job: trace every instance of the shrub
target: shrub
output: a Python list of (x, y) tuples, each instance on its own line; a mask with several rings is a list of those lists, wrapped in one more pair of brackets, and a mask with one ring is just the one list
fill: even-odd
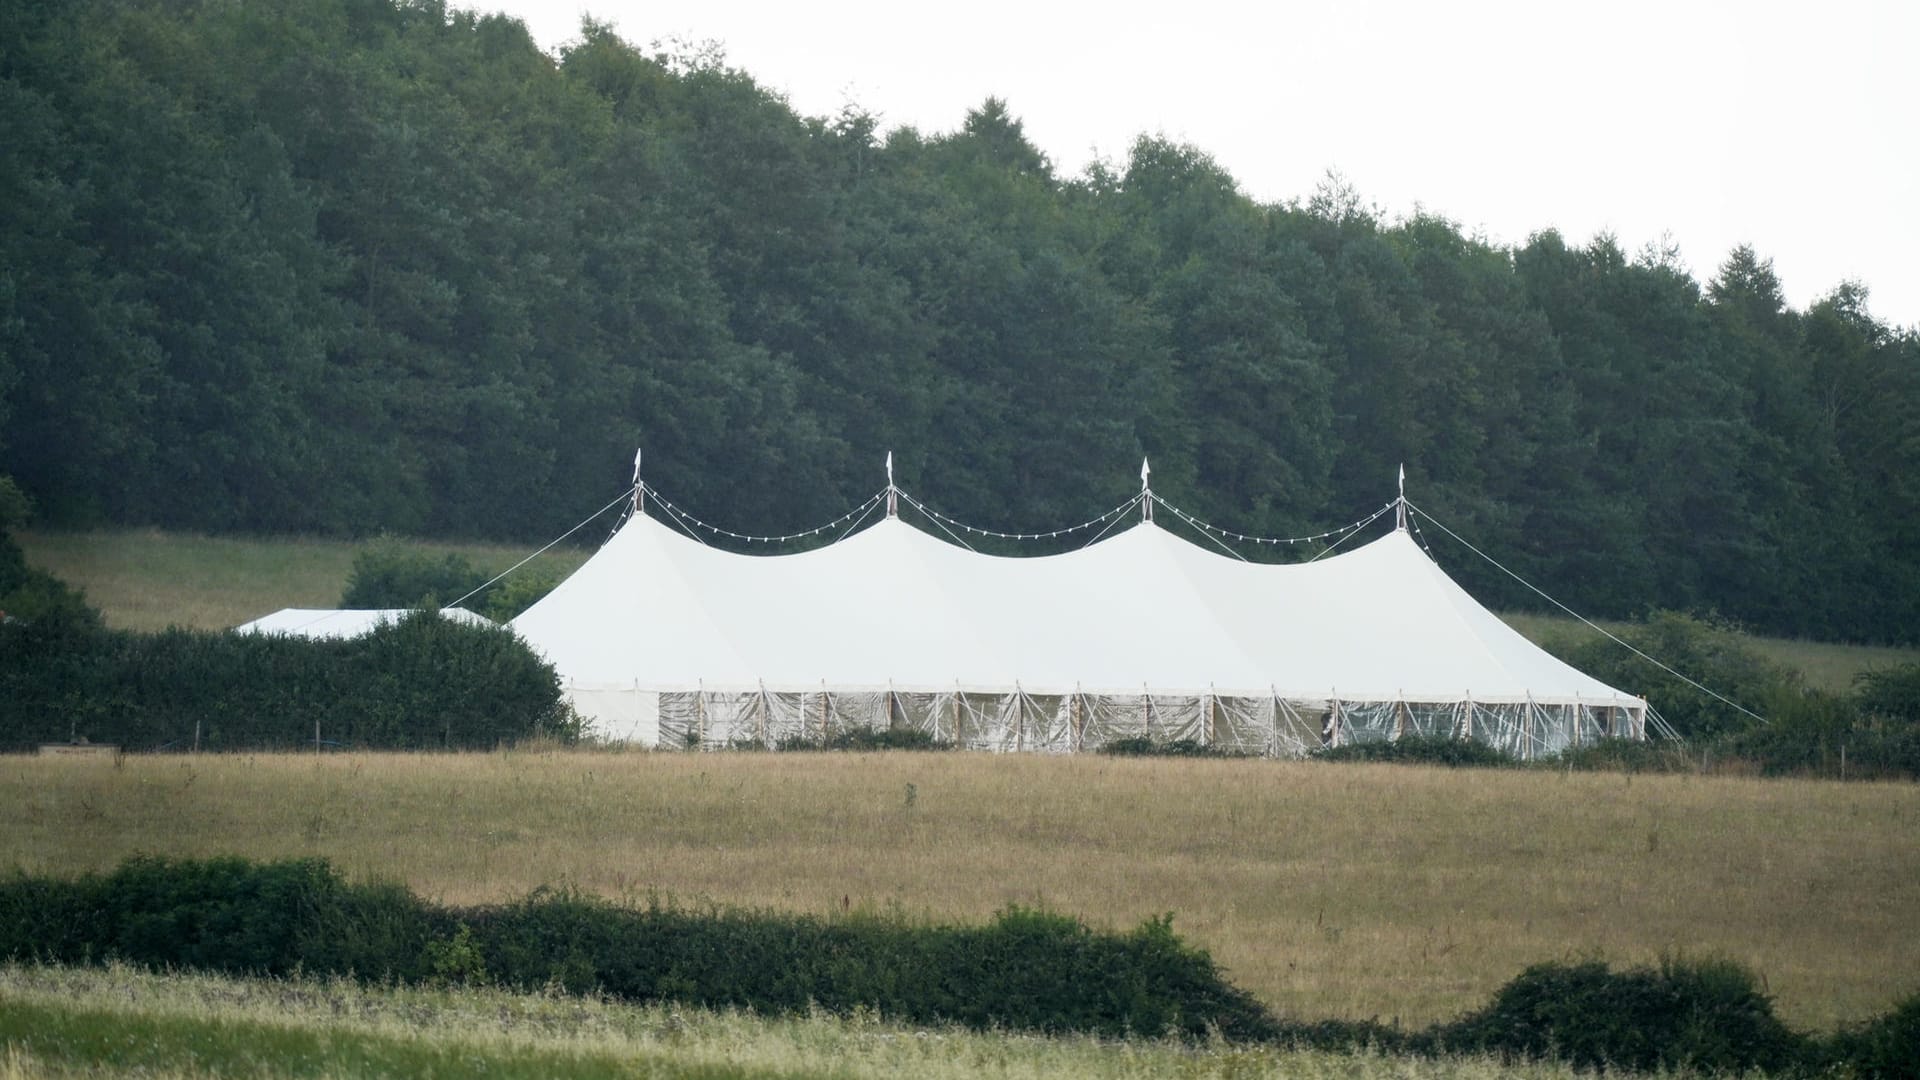
[(1920, 993), (1915, 993), (1900, 1002), (1887, 1014), (1866, 1024), (1839, 1032), (1821, 1046), (1824, 1063), (1841, 1067), (1864, 1080), (1913, 1080), (1920, 1077)]
[(1444, 735), (1410, 735), (1388, 741), (1352, 743), (1318, 749), (1313, 756), (1319, 760), (1341, 762), (1385, 762), (1431, 764), (1452, 767), (1505, 767), (1517, 765), (1516, 759), (1498, 748), (1477, 741)]
[[(1797, 689), (1797, 676), (1745, 646), (1731, 629), (1715, 622), (1672, 612), (1655, 612), (1642, 624), (1622, 630), (1621, 638), (1643, 652), (1749, 709), (1759, 709), (1785, 691)], [(1701, 739), (1744, 730), (1756, 723), (1751, 717), (1702, 692), (1608, 639), (1559, 637), (1544, 639), (1542, 646), (1575, 667), (1611, 685), (1642, 694), (1684, 739)]]
[[(432, 607), (451, 604), (485, 583), (489, 576), (473, 567), (465, 557), (451, 553), (438, 555), (406, 547), (394, 541), (383, 541), (356, 554), (340, 603), (344, 609), (394, 609)], [(469, 604), (478, 607), (482, 603), (470, 600)]]
[(508, 630), (458, 623), (421, 611), (357, 639), (330, 640), (175, 629), (151, 635), (50, 623), (0, 625), (0, 748), (21, 748), (74, 736), (135, 748), (184, 748), (194, 743), (211, 750), (312, 746), (317, 730), (327, 742), (375, 748), (490, 748), (503, 742), (535, 738), (576, 739), (581, 721), (562, 703), (557, 674)]
[(1582, 1068), (1640, 1071), (1684, 1069), (1723, 1072), (1783, 1069), (1805, 1054), (1806, 1042), (1778, 1021), (1751, 973), (1731, 962), (1665, 960), (1657, 967), (1613, 971), (1600, 962), (1532, 966), (1499, 990), (1489, 1006), (1430, 1033), (1433, 1044), (1442, 1050), (1497, 1054), (1504, 1059), (1554, 1059)]
[(480, 613), (497, 623), (505, 623), (516, 617), (551, 592), (559, 583), (559, 578), (554, 571), (542, 567), (526, 566), (516, 571), (493, 586), (484, 595), (485, 601)]
[(61, 882), (20, 875), (0, 886), (0, 958), (72, 963), (115, 959), (154, 968), (194, 968), (245, 974), (283, 975), (298, 969), (319, 974), (416, 977), (422, 948), (436, 933), (434, 914), (403, 889), (388, 885), (349, 885), (322, 860), (304, 859), (258, 864), (234, 857), (197, 860), (136, 856), (108, 875)]
[(9, 533), (12, 528), (27, 522), (32, 516), (32, 504), (8, 476), (0, 475), (0, 619), (31, 623), (52, 623), (73, 631), (92, 631), (103, 625), (99, 612), (86, 604), (83, 594), (52, 575), (27, 566), (24, 553)]
[[(774, 749), (781, 751), (845, 751), (864, 752), (894, 750), (924, 751), (953, 749), (954, 744), (937, 738), (930, 732), (911, 729), (875, 729), (868, 726), (835, 731), (823, 738), (803, 736), (785, 736), (775, 742)], [(736, 749), (763, 749), (763, 745), (757, 742), (733, 743)]]
[(443, 983), (495, 982), (513, 988), (600, 992), (632, 1001), (670, 1000), (710, 1007), (740, 1007), (768, 1013), (865, 1010), (911, 1022), (1104, 1035), (1271, 1037), (1277, 1029), (1259, 1002), (1224, 981), (1207, 953), (1179, 941), (1166, 917), (1126, 934), (1099, 933), (1067, 916), (1015, 907), (983, 926), (938, 925), (862, 915), (840, 920), (732, 909), (688, 910), (654, 901), (643, 907), (620, 906), (568, 890), (539, 890), (518, 903), (489, 908), (443, 909), (395, 887), (346, 884), (321, 860), (257, 864), (229, 857), (202, 861), (136, 858), (109, 875), (62, 882), (19, 875), (0, 885), (0, 959), (84, 962), (115, 959), (151, 967), (185, 967), (249, 974), (320, 973)]
[(1907, 663), (1890, 668), (1863, 672), (1855, 678), (1855, 698), (1862, 712), (1879, 720), (1910, 725), (1920, 725), (1920, 663)]
[(929, 732), (911, 729), (877, 729), (861, 727), (835, 731), (822, 743), (826, 750), (868, 751), (891, 750), (935, 750), (950, 749), (952, 744), (938, 739)]
[(1237, 757), (1246, 756), (1237, 751), (1208, 745), (1192, 739), (1157, 740), (1149, 736), (1128, 736), (1106, 741), (1100, 746), (1098, 752), (1114, 756), (1203, 757)]
[(1621, 738), (1608, 738), (1568, 748), (1556, 755), (1539, 763), (1544, 767), (1589, 771), (1664, 773), (1692, 772), (1697, 769), (1698, 761), (1683, 744), (1668, 740), (1637, 740)]

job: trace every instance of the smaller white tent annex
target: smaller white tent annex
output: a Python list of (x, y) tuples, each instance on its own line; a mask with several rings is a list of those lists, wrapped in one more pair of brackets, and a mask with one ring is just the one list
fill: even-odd
[(1604, 737), (1644, 737), (1646, 702), (1583, 674), (1538, 648), (1474, 601), (1401, 529), (1347, 552), (1300, 564), (1255, 564), (1205, 550), (1146, 520), (1078, 551), (1026, 559), (984, 555), (945, 541), (891, 516), (843, 540), (798, 555), (748, 556), (713, 548), (639, 513), (569, 579), (511, 623), (515, 630), (556, 666), (574, 706), (608, 737), (673, 748), (815, 738), (848, 727), (909, 728), (979, 749), (1075, 751), (1129, 736), (1182, 739), (1263, 755), (1299, 755), (1323, 745), (1429, 733), (1476, 739), (1529, 759)]
[[(290, 608), (280, 610), (235, 627), (235, 632), (277, 634), (319, 639), (359, 637), (370, 632), (382, 623), (396, 622), (412, 613), (411, 609), (301, 609)], [(489, 619), (463, 608), (449, 607), (440, 609), (441, 616), (454, 621), (486, 626), (494, 625)]]

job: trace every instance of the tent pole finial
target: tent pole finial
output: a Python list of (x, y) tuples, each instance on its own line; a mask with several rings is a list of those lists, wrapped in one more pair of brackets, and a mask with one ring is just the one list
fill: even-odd
[(641, 484), (639, 484), (639, 455), (644, 448), (634, 448), (634, 517), (638, 517), (641, 512)]
[(1144, 455), (1140, 474), (1141, 484), (1141, 493), (1140, 497), (1143, 522), (1151, 522), (1153, 518), (1153, 497), (1149, 488), (1150, 465), (1148, 460)]
[(1398, 495), (1396, 501), (1396, 530), (1403, 532), (1408, 531), (1407, 505), (1405, 494), (1405, 481), (1406, 477), (1404, 463), (1399, 465), (1398, 484)]
[(898, 490), (894, 482), (892, 451), (888, 450), (885, 462), (886, 476), (887, 518), (898, 518)]

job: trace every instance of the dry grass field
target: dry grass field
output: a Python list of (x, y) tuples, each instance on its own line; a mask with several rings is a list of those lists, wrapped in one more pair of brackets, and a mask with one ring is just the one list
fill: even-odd
[(335, 981), (241, 979), (191, 974), (155, 974), (122, 968), (0, 968), (0, 1080), (63, 1076), (108, 1077), (447, 1076), (548, 1080), (554, 1076), (705, 1080), (857, 1080), (910, 1076), (918, 1080), (1067, 1077), (1101, 1080), (1292, 1078), (1296, 1080), (1571, 1080), (1584, 1074), (1557, 1064), (1505, 1065), (1473, 1058), (1424, 1059), (1141, 1040), (1121, 1042), (902, 1027), (863, 1016), (760, 1017), (667, 1005), (633, 1006), (571, 997), (522, 995), (492, 990), (370, 987)]
[(327, 856), (351, 874), (399, 879), (424, 895), (452, 903), (496, 901), (562, 881), (611, 897), (649, 893), (830, 914), (848, 907), (977, 919), (1008, 903), (1040, 904), (1120, 928), (1171, 910), (1179, 932), (1212, 950), (1234, 979), (1285, 1014), (1432, 1021), (1474, 1007), (1529, 962), (1594, 955), (1616, 962), (1648, 962), (1669, 951), (1727, 956), (1759, 971), (1789, 1023), (1817, 1029), (1879, 1013), (1920, 983), (1920, 786), (1705, 777), (1488, 771), (1309, 763), (959, 754), (673, 754), (525, 751), (467, 755), (254, 755), (182, 757), (0, 758), (0, 865), (60, 874), (108, 868), (130, 853)]

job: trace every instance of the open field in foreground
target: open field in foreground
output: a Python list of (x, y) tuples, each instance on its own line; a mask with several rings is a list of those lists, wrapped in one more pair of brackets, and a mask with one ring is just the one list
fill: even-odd
[(904, 1028), (868, 1020), (812, 1016), (769, 1019), (669, 1007), (637, 1007), (563, 997), (533, 997), (482, 990), (450, 991), (368, 988), (337, 982), (249, 980), (108, 970), (0, 968), (0, 1080), (43, 1075), (132, 1076), (406, 1076), (738, 1078), (995, 1077), (1192, 1078), (1264, 1076), (1460, 1080), (1495, 1077), (1571, 1078), (1574, 1071), (1554, 1065), (1504, 1069), (1488, 1061), (1398, 1059), (1252, 1048), (1194, 1047), (1143, 1041), (1120, 1043)]
[[(354, 557), (366, 544), (341, 540), (217, 537), (145, 529), (80, 532), (27, 532), (18, 536), (30, 563), (84, 589), (90, 602), (102, 610), (111, 626), (155, 631), (171, 625), (215, 629), (233, 626), (284, 607), (332, 607), (339, 601)], [(1808, 686), (1838, 692), (1848, 691), (1860, 671), (1920, 660), (1920, 649), (1833, 644), (1749, 636), (1746, 643), (1772, 660), (1801, 672)], [(414, 543), (422, 551), (460, 554), (491, 575), (510, 566), (536, 547), (428, 542)], [(1593, 632), (1568, 617), (1516, 613), (1503, 618), (1534, 641), (1550, 634), (1586, 635)], [(562, 545), (535, 563), (563, 576), (585, 561), (587, 550)], [(605, 525), (594, 525), (580, 534), (592, 543), (604, 536)]]
[(646, 893), (827, 914), (852, 907), (978, 919), (1009, 903), (1040, 904), (1116, 928), (1171, 910), (1177, 932), (1213, 951), (1233, 979), (1288, 1016), (1395, 1019), (1418, 1025), (1469, 1010), (1531, 962), (1598, 955), (1617, 964), (1654, 961), (1664, 951), (1724, 955), (1759, 972), (1788, 1023), (1814, 1030), (1878, 1014), (1920, 985), (1920, 785), (1462, 770), (1298, 762), (918, 754), (707, 754), (501, 752), (469, 755), (280, 755), (0, 759), (0, 865), (61, 874), (110, 868), (128, 854), (326, 856), (351, 875), (390, 877), (445, 903), (495, 902), (562, 881), (611, 897)]

